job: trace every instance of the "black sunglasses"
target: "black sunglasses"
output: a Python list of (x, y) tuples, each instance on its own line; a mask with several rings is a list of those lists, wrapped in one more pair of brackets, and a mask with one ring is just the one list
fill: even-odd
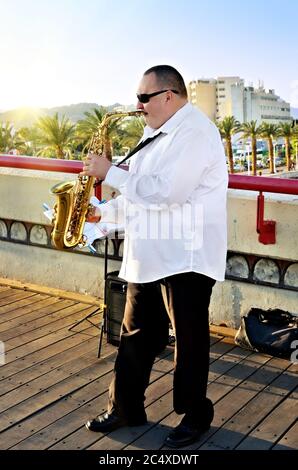
[(150, 100), (150, 98), (158, 95), (165, 92), (170, 91), (171, 91), (176, 94), (179, 94), (179, 92), (175, 90), (171, 89), (169, 90), (163, 90), (151, 93), (152, 94), (137, 94), (137, 98), (140, 103), (148, 103)]

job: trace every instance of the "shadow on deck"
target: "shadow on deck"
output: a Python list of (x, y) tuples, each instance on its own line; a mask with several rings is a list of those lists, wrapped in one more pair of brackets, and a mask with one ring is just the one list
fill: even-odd
[[(179, 422), (181, 418), (172, 411), (172, 400), (173, 348), (169, 346), (155, 362), (146, 398), (148, 424), (138, 427), (122, 428), (106, 435), (87, 431), (83, 424), (90, 418), (106, 410), (108, 384), (111, 380), (116, 347), (104, 343), (101, 359), (97, 359), (99, 330), (85, 321), (71, 331), (67, 328), (99, 308), (74, 300), (69, 300), (0, 285), (0, 340), (5, 344), (6, 364), (0, 367), (0, 449), (83, 449), (104, 450), (121, 449), (130, 450), (139, 449), (146, 450), (163, 448), (163, 441), (169, 430)], [(208, 395), (215, 404), (215, 416), (210, 430), (203, 435), (199, 441), (186, 449), (214, 450), (231, 449), (262, 450), (298, 449), (297, 398), (297, 373), (298, 367), (285, 360), (243, 350), (233, 344), (231, 339), (218, 335), (212, 335)], [(91, 320), (99, 325), (100, 316), (95, 313)]]

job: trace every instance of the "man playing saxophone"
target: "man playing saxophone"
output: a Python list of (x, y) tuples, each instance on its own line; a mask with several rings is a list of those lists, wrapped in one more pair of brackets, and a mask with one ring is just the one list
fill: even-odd
[(209, 366), (209, 331), (208, 310), (212, 289), (216, 281), (223, 281), (225, 273), (227, 236), (226, 231), (226, 212), (227, 174), (225, 155), (217, 128), (205, 115), (188, 103), (186, 89), (183, 78), (177, 70), (166, 64), (147, 69), (139, 83), (137, 108), (144, 112), (146, 124), (143, 139), (151, 138), (150, 142), (132, 157), (129, 172), (115, 167), (103, 156), (89, 155), (84, 163), (83, 174), (96, 177), (119, 190), (120, 196), (93, 210), (88, 221), (124, 222), (125, 234), (123, 260), (119, 276), (128, 282), (127, 297), (119, 348), (112, 382), (110, 386), (107, 413), (85, 423), (89, 430), (97, 432), (108, 432), (123, 426), (142, 425), (147, 419), (144, 404), (146, 387), (149, 383), (151, 369), (155, 358), (167, 344), (168, 336), (169, 314), (176, 336), (173, 399), (175, 413), (183, 415), (181, 423), (165, 439), (165, 445), (172, 447), (185, 446), (195, 441), (208, 429), (213, 418), (213, 404), (207, 396), (207, 386)]

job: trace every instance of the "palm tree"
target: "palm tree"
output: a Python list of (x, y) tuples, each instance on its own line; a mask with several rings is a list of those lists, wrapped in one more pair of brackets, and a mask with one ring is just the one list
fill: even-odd
[(226, 116), (223, 120), (217, 123), (221, 136), (225, 142), (226, 151), (228, 159), (230, 173), (234, 173), (233, 151), (232, 150), (232, 136), (238, 132), (240, 127), (240, 123), (236, 120), (234, 116)]
[(49, 116), (39, 118), (36, 124), (36, 129), (39, 131), (38, 144), (43, 147), (37, 152), (37, 155), (50, 156), (54, 154), (56, 158), (64, 159), (66, 157), (70, 158), (73, 150), (73, 144), (76, 138), (75, 133), (75, 126), (64, 114), (59, 121), (58, 113), (51, 117)]
[(15, 147), (20, 153), (22, 155), (32, 156), (37, 154), (38, 150), (38, 143), (39, 137), (38, 130), (34, 127), (22, 127), (17, 131), (15, 139)]
[[(97, 108), (93, 108), (92, 112), (86, 112), (84, 113), (86, 117), (85, 119), (78, 121), (77, 128), (77, 135), (80, 140), (84, 143), (83, 152), (84, 154), (86, 151), (86, 149), (90, 148), (91, 142), (93, 136), (97, 131), (102, 122), (105, 115), (108, 111), (105, 107), (102, 107)], [(108, 126), (107, 135), (105, 141), (105, 153), (107, 157), (110, 161), (112, 160), (113, 148), (112, 139), (116, 135), (118, 131), (117, 122), (120, 119), (111, 120)]]
[(0, 121), (0, 152), (3, 153), (7, 153), (14, 148), (15, 148), (15, 131), (13, 125), (9, 122), (1, 123)]
[(287, 170), (289, 171), (294, 167), (294, 163), (291, 158), (291, 144), (290, 140), (294, 137), (297, 131), (295, 129), (292, 125), (292, 123), (285, 122), (287, 123), (280, 123), (279, 130), (279, 135), (284, 138), (285, 142), (285, 150), (286, 160)]
[(125, 148), (130, 148), (130, 149), (134, 148), (142, 137), (145, 125), (144, 117), (134, 117), (123, 122), (121, 128), (120, 145)]
[(240, 130), (243, 134), (244, 139), (245, 138), (251, 138), (252, 154), (252, 174), (256, 176), (257, 150), (257, 138), (260, 134), (260, 126), (257, 126), (257, 120), (252, 120), (252, 121), (245, 123), (241, 124)]
[(278, 125), (270, 123), (263, 122), (260, 127), (260, 136), (263, 138), (267, 140), (268, 145), (269, 159), (270, 169), (270, 173), (274, 173), (274, 154), (273, 139), (277, 137), (279, 132), (279, 128)]
[[(291, 140), (292, 147), (295, 151), (296, 155), (296, 166), (297, 165), (298, 147), (298, 125), (295, 125), (293, 129), (293, 136)], [(298, 169), (297, 166), (296, 167), (296, 169)]]

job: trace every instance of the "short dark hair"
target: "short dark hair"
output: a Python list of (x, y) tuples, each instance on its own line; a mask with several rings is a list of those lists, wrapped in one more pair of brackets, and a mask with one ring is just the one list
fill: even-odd
[(158, 85), (164, 88), (174, 89), (178, 91), (181, 96), (187, 98), (187, 92), (183, 77), (174, 67), (167, 65), (158, 65), (150, 68), (144, 72), (144, 75), (148, 75), (151, 73), (155, 73)]

